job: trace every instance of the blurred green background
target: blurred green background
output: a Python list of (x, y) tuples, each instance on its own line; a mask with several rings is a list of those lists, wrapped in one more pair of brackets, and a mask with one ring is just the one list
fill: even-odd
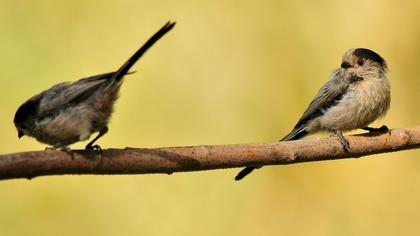
[[(45, 145), (28, 138), (18, 139), (12, 120), (17, 107), (31, 96), (57, 83), (115, 70), (143, 43), (168, 20), (178, 21), (176, 28), (155, 45), (133, 69), (139, 72), (127, 77), (110, 124), (110, 132), (98, 142), (103, 147), (149, 147), (260, 142), (276, 141), (290, 130), (318, 89), (328, 78), (333, 69), (339, 66), (342, 54), (349, 48), (364, 47), (375, 50), (387, 60), (390, 69), (389, 76), (392, 86), (392, 105), (387, 117), (374, 125), (386, 124), (390, 127), (408, 127), (419, 125), (420, 112), (418, 108), (420, 79), (417, 71), (420, 65), (420, 0), (330, 1), (176, 1), (92, 0), (54, 1), (50, 0), (16, 1), (0, 0), (0, 76), (2, 83), (0, 105), (0, 153), (45, 149)], [(414, 150), (365, 158), (262, 168), (240, 183), (232, 180), (239, 169), (162, 175), (104, 176), (58, 176), (0, 182), (0, 235), (304, 235), (418, 235), (420, 230), (417, 225), (420, 214), (420, 150)], [(82, 149), (86, 143), (71, 146)]]

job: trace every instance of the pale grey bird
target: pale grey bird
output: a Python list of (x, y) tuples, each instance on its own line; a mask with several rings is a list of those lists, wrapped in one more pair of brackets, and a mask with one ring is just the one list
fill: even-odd
[[(342, 60), (341, 67), (334, 71), (330, 79), (318, 92), (291, 132), (279, 141), (295, 140), (299, 139), (307, 135), (321, 131), (327, 131), (335, 134), (346, 152), (350, 147), (348, 142), (344, 137), (342, 132), (358, 129), (364, 129), (370, 131), (384, 131), (389, 130), (385, 125), (378, 129), (368, 127), (368, 125), (377, 119), (385, 115), (390, 105), (390, 85), (386, 76), (387, 68), (385, 60), (378, 54), (371, 50), (363, 48), (349, 49), (344, 55)], [(240, 180), (260, 166), (247, 167), (238, 173), (234, 180)]]
[(124, 77), (140, 57), (157, 41), (174, 27), (175, 23), (168, 22), (143, 45), (121, 68), (114, 72), (106, 73), (82, 79), (72, 83), (66, 82), (58, 84), (34, 96), (20, 106), (17, 111), (14, 118), (14, 123), (17, 129), (19, 138), (25, 135), (36, 138), (39, 142), (51, 145), (55, 148), (64, 148), (69, 145), (79, 141), (88, 140), (93, 133), (100, 132), (93, 140), (87, 144), (86, 149), (102, 149), (97, 145), (93, 145), (96, 140), (107, 133), (109, 120), (113, 111), (113, 106), (118, 97), (118, 93)]

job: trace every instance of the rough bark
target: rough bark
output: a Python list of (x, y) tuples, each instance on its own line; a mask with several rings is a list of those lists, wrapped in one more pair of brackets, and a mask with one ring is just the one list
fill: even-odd
[(372, 133), (350, 136), (346, 137), (350, 143), (350, 149), (348, 153), (344, 151), (339, 141), (335, 137), (313, 138), (294, 141), (269, 143), (250, 144), (206, 145), (183, 147), (104, 149), (101, 153), (96, 151), (74, 150), (70, 152), (57, 150), (35, 151), (0, 155), (0, 179), (26, 178), (30, 179), (38, 176), (72, 174), (135, 174), (164, 173), (169, 174), (174, 172), (193, 171), (241, 167), (252, 165), (260, 166), (265, 165), (281, 165), (326, 160), (334, 160), (348, 158), (356, 158), (369, 155), (411, 149), (420, 147), (420, 126), (412, 128), (402, 129), (394, 129), (386, 133)]

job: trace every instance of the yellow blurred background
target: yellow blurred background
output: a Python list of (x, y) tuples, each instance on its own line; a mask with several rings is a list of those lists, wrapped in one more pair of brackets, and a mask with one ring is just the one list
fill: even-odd
[[(147, 53), (134, 68), (138, 73), (127, 77), (109, 127), (110, 132), (97, 143), (105, 148), (178, 146), (187, 145), (268, 142), (278, 140), (290, 130), (320, 86), (327, 81), (332, 70), (339, 66), (342, 54), (349, 48), (366, 47), (378, 52), (387, 60), (390, 69), (389, 76), (392, 86), (392, 105), (387, 117), (373, 125), (386, 124), (390, 127), (408, 127), (419, 125), (420, 112), (418, 108), (420, 79), (417, 71), (420, 67), (420, 0), (292, 1), (176, 1), (92, 0), (54, 1), (50, 0), (18, 1), (0, 0), (0, 77), (2, 83), (0, 105), (0, 153), (6, 153), (45, 149), (45, 145), (28, 138), (18, 139), (12, 120), (17, 107), (31, 96), (57, 83), (115, 70), (142, 44), (169, 19), (177, 21), (176, 27)], [(169, 175), (95, 176), (58, 176), (0, 182), (0, 235), (300, 235), (418, 235), (420, 230), (417, 224), (420, 216), (420, 150), (414, 150), (373, 156), (368, 158), (268, 167), (258, 170), (240, 183), (232, 180), (239, 169), (184, 173)], [(83, 148), (86, 142), (71, 147)]]

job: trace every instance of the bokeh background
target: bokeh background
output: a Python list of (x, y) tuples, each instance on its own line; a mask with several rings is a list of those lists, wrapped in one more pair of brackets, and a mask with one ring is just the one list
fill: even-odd
[[(127, 77), (110, 124), (110, 132), (98, 142), (104, 147), (148, 147), (265, 142), (275, 141), (289, 131), (319, 88), (328, 78), (333, 69), (339, 66), (342, 54), (349, 48), (364, 47), (377, 51), (388, 61), (392, 86), (392, 105), (387, 117), (374, 125), (386, 124), (390, 127), (408, 127), (419, 125), (420, 49), (420, 0), (292, 1), (198, 1), (180, 0), (174, 1), (92, 0), (54, 1), (50, 0), (14, 1), (0, 0), (0, 76), (1, 80), (0, 93), (0, 153), (45, 149), (45, 145), (28, 138), (18, 139), (12, 120), (17, 107), (31, 96), (57, 83), (115, 70), (150, 36), (168, 20), (178, 21), (176, 28), (155, 45), (134, 68), (138, 73)], [(106, 176), (58, 176), (0, 182), (0, 235), (281, 235), (419, 235), (418, 220), (420, 216), (420, 150), (375, 155), (369, 158), (269, 167), (258, 170), (242, 182), (234, 182), (233, 178), (239, 169), (160, 175)], [(82, 149), (86, 143), (71, 146)]]

